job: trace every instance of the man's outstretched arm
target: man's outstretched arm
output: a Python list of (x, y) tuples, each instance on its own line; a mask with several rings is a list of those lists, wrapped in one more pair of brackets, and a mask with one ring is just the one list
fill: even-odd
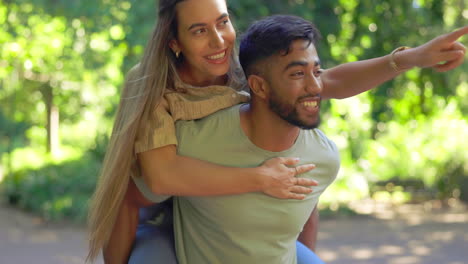
[(463, 63), (466, 49), (462, 43), (457, 40), (468, 33), (468, 25), (458, 30), (437, 37), (417, 47), (404, 50), (395, 53), (393, 59), (395, 63), (400, 71), (395, 70), (390, 63), (392, 55), (388, 55), (381, 57), (366, 60), (347, 63), (325, 70), (321, 76), (324, 87), (322, 94), (322, 98), (336, 98), (338, 99), (350, 97), (372, 89), (408, 70), (414, 67), (427, 68), (432, 68), (439, 72), (446, 72), (459, 66)]

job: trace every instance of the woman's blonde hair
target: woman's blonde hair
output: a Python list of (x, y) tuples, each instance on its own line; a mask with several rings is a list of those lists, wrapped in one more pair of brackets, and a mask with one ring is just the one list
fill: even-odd
[[(169, 47), (169, 41), (177, 36), (176, 4), (185, 0), (159, 0), (158, 21), (148, 42), (140, 64), (134, 67), (127, 75), (115, 121), (95, 192), (91, 200), (88, 218), (89, 242), (89, 251), (86, 262), (93, 262), (109, 241), (120, 207), (126, 193), (131, 175), (138, 173), (136, 156), (134, 146), (141, 120), (148, 120), (151, 113), (157, 106), (163, 96), (165, 89), (175, 89), (175, 82), (180, 81), (177, 72), (177, 64), (183, 60), (183, 56), (177, 59)], [(237, 59), (236, 51), (231, 57), (231, 66), (228, 73), (231, 85), (241, 89), (244, 83)]]

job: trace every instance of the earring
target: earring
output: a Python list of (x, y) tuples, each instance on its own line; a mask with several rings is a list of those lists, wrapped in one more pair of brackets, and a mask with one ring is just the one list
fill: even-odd
[(175, 55), (178, 60), (180, 53), (180, 51), (176, 51), (175, 54)]

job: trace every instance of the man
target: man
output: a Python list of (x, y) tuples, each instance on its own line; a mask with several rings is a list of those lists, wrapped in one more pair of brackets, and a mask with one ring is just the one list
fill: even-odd
[[(174, 206), (176, 246), (179, 264), (216, 263), (296, 263), (296, 239), (303, 243), (298, 245), (298, 263), (317, 263), (303, 245), (313, 249), (315, 241), (313, 221), (316, 216), (313, 212), (320, 194), (335, 178), (339, 165), (338, 151), (333, 143), (318, 129), (320, 104), (322, 88), (320, 62), (315, 46), (318, 32), (310, 23), (300, 18), (288, 16), (274, 16), (258, 22), (251, 26), (241, 43), (240, 60), (248, 79), (252, 98), (251, 103), (224, 110), (198, 121), (178, 122), (177, 129), (179, 154), (229, 166), (246, 167), (256, 166), (269, 158), (279, 156), (300, 156), (302, 163), (316, 163), (316, 169), (301, 176), (318, 180), (319, 184), (304, 201), (278, 200), (259, 193), (213, 197), (176, 197)], [(464, 52), (463, 46), (454, 41), (468, 31), (468, 27), (456, 32), (439, 37), (417, 48), (377, 59), (386, 61), (390, 57), (389, 63), (384, 69), (392, 76), (400, 70), (413, 67), (409, 53), (427, 54), (428, 61), (417, 66), (424, 67), (433, 66), (432, 60), (449, 62), (433, 67), (447, 70), (461, 64), (463, 57), (456, 53)], [(135, 246), (143, 251), (160, 247), (161, 243), (157, 241), (147, 247)], [(454, 51), (446, 52), (456, 56), (452, 59), (441, 53), (451, 45)], [(354, 89), (351, 93), (355, 94), (367, 90), (364, 86)], [(429, 54), (443, 55), (438, 59)], [(357, 72), (362, 68), (351, 65)], [(375, 85), (371, 75), (368, 81)], [(173, 242), (169, 241), (167, 247), (171, 247)], [(143, 253), (138, 256), (148, 259)], [(299, 258), (306, 255), (305, 261)]]
[(276, 199), (260, 193), (252, 193), (212, 197), (175, 197), (174, 202), (174, 220), (177, 256), (179, 264), (224, 263), (265, 263), (292, 264), (297, 262), (296, 243), (297, 238), (305, 245), (313, 244), (313, 236), (301, 235), (310, 232), (305, 226), (318, 201), (320, 195), (336, 176), (339, 168), (339, 159), (337, 147), (317, 127), (320, 121), (319, 114), (322, 88), (320, 62), (315, 46), (319, 33), (313, 25), (301, 18), (289, 16), (273, 16), (257, 22), (250, 27), (241, 43), (240, 59), (251, 90), (251, 102), (224, 110), (198, 121), (177, 122), (178, 151), (181, 155), (193, 157), (226, 166), (245, 167), (255, 166), (272, 157), (285, 156), (301, 157), (303, 163), (316, 163), (316, 169), (301, 175), (318, 181), (319, 185), (302, 201)]

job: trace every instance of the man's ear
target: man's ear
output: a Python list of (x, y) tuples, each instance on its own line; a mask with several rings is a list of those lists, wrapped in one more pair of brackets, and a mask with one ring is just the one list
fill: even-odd
[(269, 90), (268, 84), (264, 78), (258, 75), (251, 74), (253, 75), (249, 75), (248, 80), (247, 79), (251, 92), (253, 93), (260, 98), (266, 100), (268, 96), (268, 88)]

